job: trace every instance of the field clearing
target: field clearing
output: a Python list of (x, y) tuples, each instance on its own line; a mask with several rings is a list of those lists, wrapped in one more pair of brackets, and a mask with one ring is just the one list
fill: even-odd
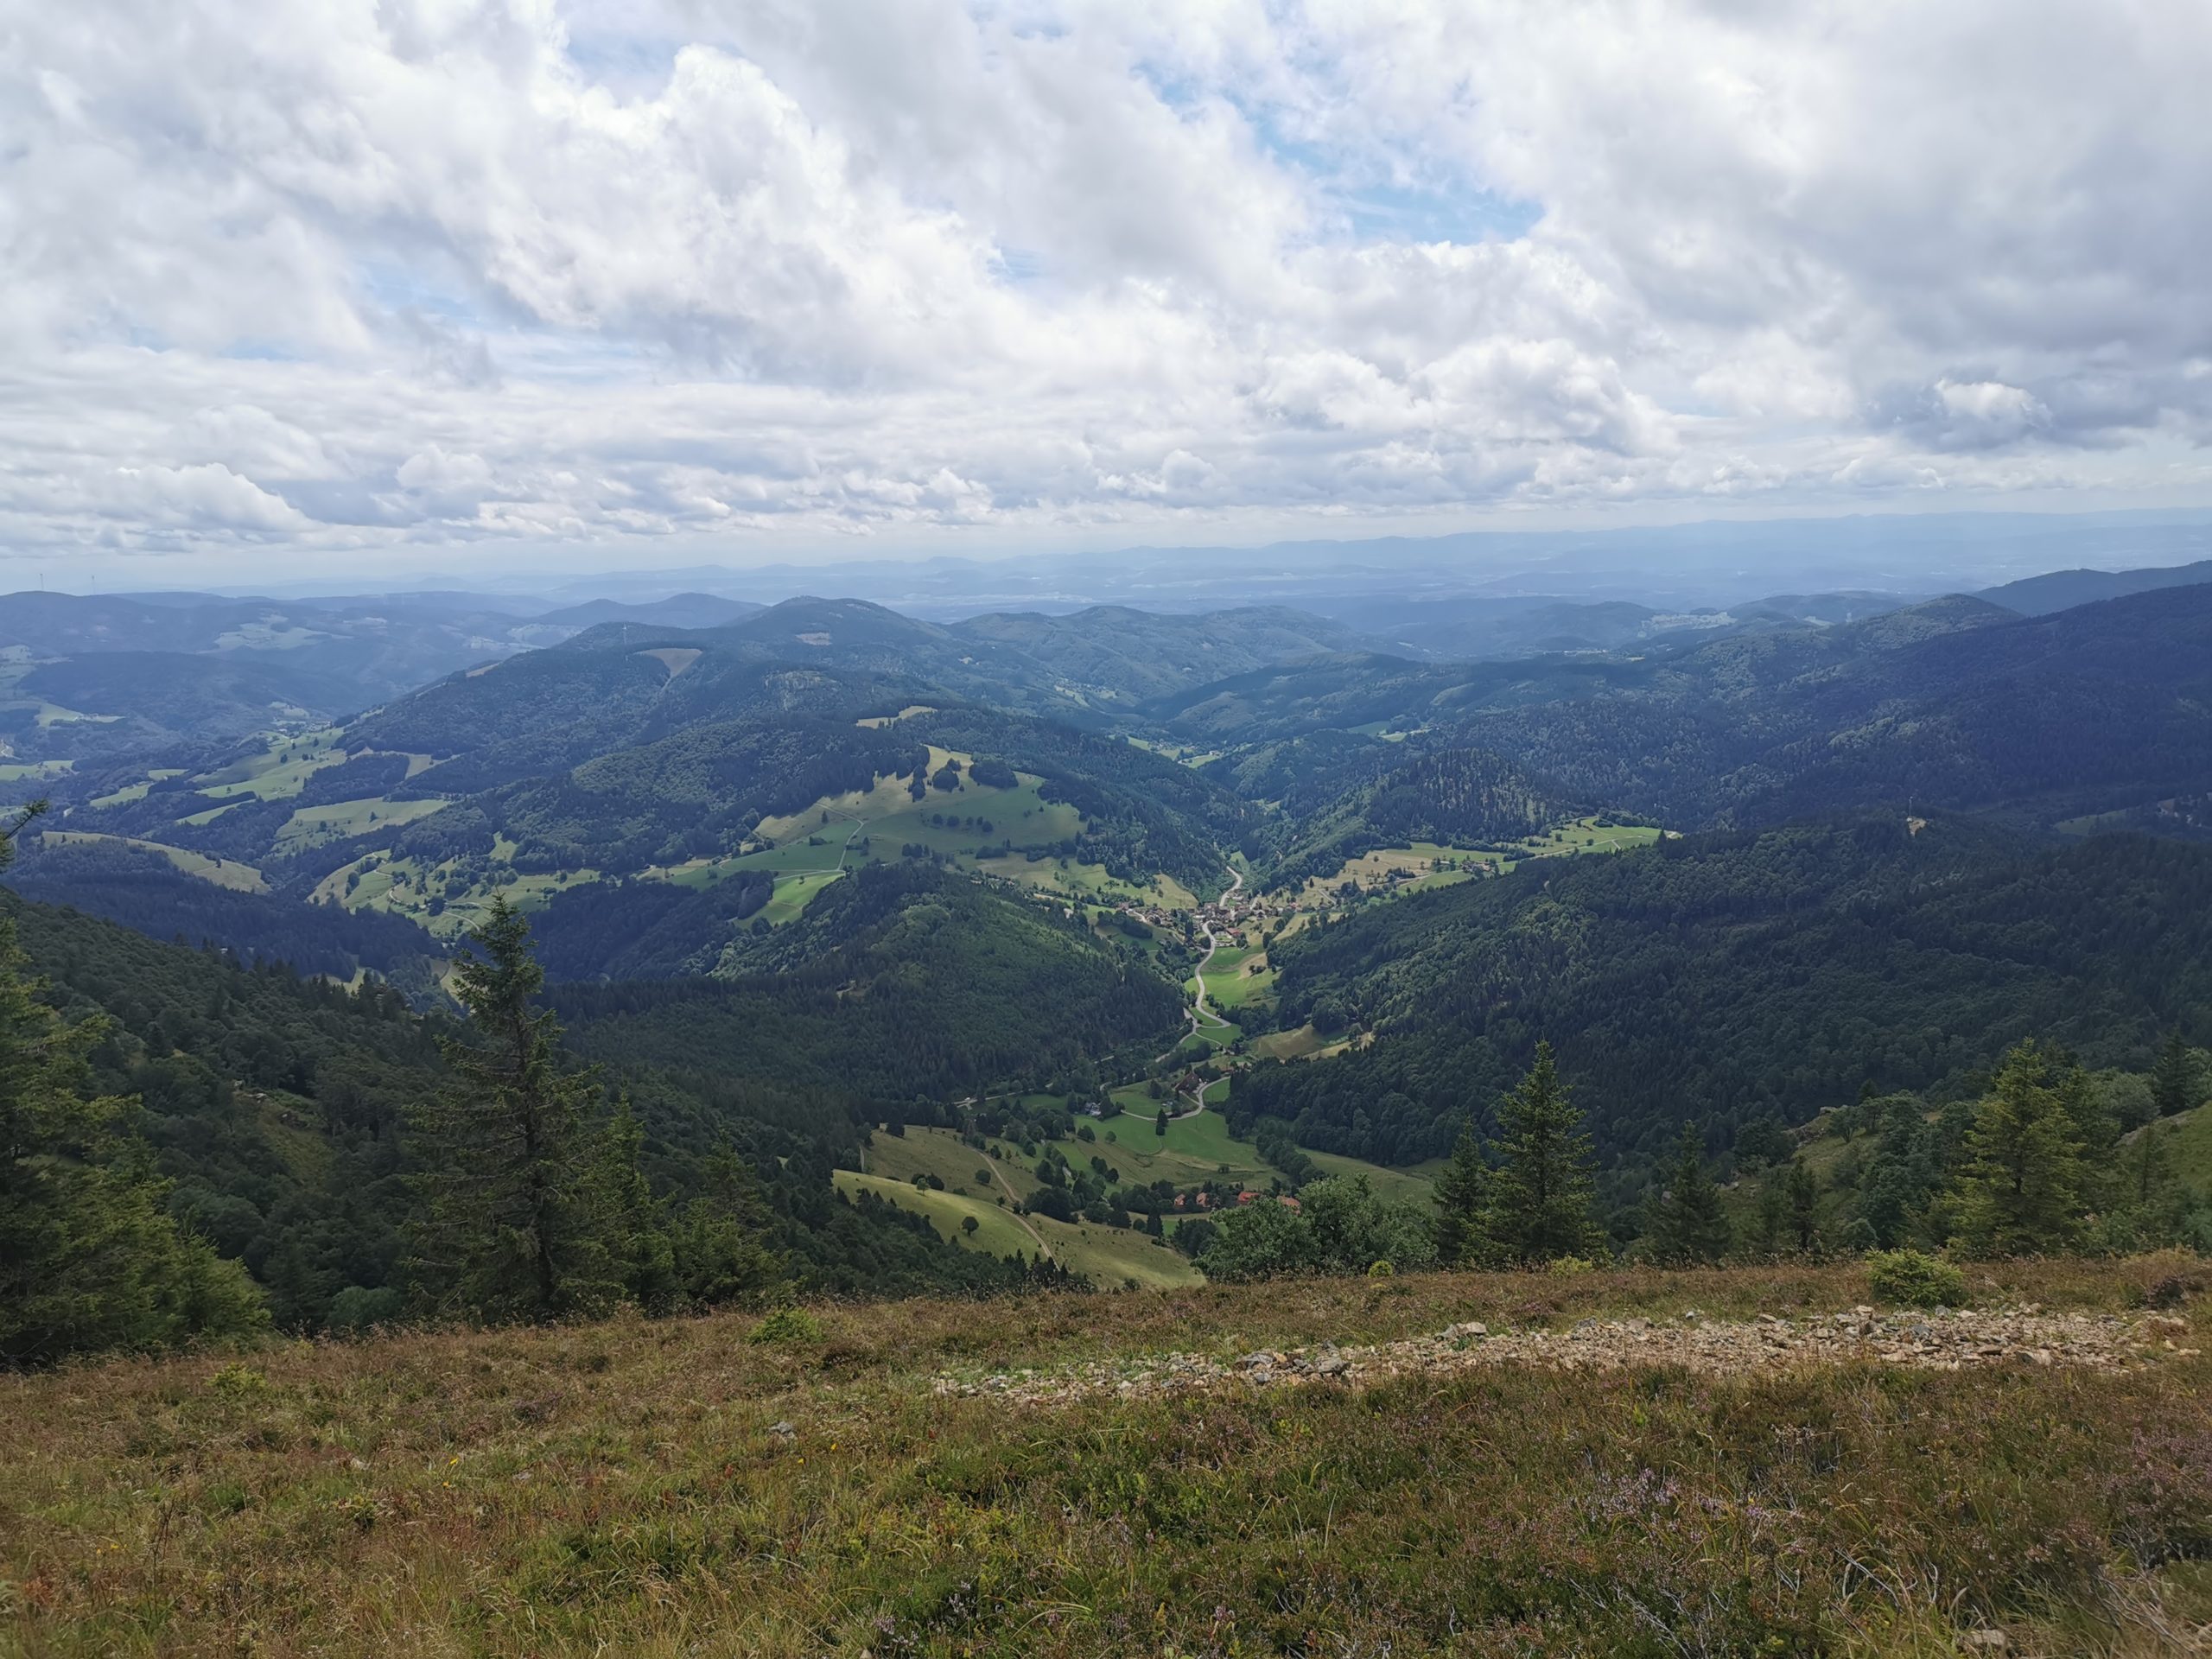
[(208, 799), (282, 799), (298, 794), (313, 772), (344, 762), (347, 756), (337, 745), (340, 734), (336, 728), (325, 728), (296, 736), (275, 735), (263, 751), (198, 779), (198, 793)]
[(120, 715), (92, 714), (41, 701), (38, 706), (35, 716), (35, 724), (43, 730), (58, 725), (74, 724), (111, 724), (122, 719)]
[[(448, 861), (427, 868), (413, 859), (393, 859), (378, 851), (341, 867), (316, 884), (310, 902), (336, 903), (349, 910), (372, 908), (409, 917), (440, 939), (453, 939), (474, 927), (489, 911), (493, 893), (473, 890), (448, 895), (445, 884), (454, 868)], [(542, 907), (556, 893), (598, 880), (601, 873), (592, 868), (550, 874), (518, 874), (499, 888), (517, 908), (528, 912)], [(445, 901), (435, 913), (431, 907), (435, 898)], [(357, 873), (360, 879), (349, 888), (348, 883)]]
[(861, 717), (855, 723), (859, 728), (871, 729), (883, 729), (906, 719), (938, 712), (937, 709), (930, 705), (912, 704), (901, 709), (896, 715)]
[(769, 899), (759, 913), (772, 926), (781, 925), (796, 919), (819, 893), (843, 874), (842, 869), (831, 869), (779, 877), (775, 882)]
[[(866, 1190), (902, 1209), (925, 1216), (941, 1237), (961, 1247), (997, 1256), (1018, 1255), (1033, 1258), (1039, 1255), (1039, 1243), (1009, 1208), (972, 1194), (922, 1189), (895, 1177), (840, 1170), (834, 1173), (838, 1191), (852, 1195)], [(962, 1223), (971, 1217), (978, 1224), (973, 1234), (964, 1231)]]
[[(1065, 1224), (1038, 1214), (1018, 1217), (989, 1198), (920, 1188), (890, 1179), (838, 1170), (835, 1176), (841, 1191), (870, 1190), (886, 1200), (927, 1217), (940, 1235), (959, 1246), (1002, 1256), (1014, 1253), (1035, 1257), (1040, 1238), (1053, 1262), (1101, 1288), (1166, 1289), (1201, 1283), (1204, 1276), (1183, 1256), (1144, 1232), (1086, 1223)], [(972, 1216), (979, 1224), (974, 1234), (966, 1233), (961, 1223)]]
[(1276, 976), (1261, 947), (1240, 946), (1218, 950), (1201, 976), (1209, 1002), (1234, 1019), (1236, 1011), (1255, 1002), (1265, 1002), (1270, 999)]
[(1445, 1160), (1438, 1160), (1406, 1169), (1379, 1166), (1343, 1155), (1307, 1150), (1306, 1156), (1327, 1176), (1365, 1176), (1375, 1192), (1384, 1198), (1427, 1205), (1432, 1201), (1435, 1180), (1445, 1166)]
[(2144, 1126), (2127, 1137), (2132, 1150), (2142, 1137), (2153, 1136), (2169, 1176), (2184, 1185), (2212, 1190), (2212, 1104), (2207, 1104)]
[(277, 847), (288, 852), (358, 835), (377, 826), (404, 824), (434, 814), (450, 804), (440, 798), (394, 801), (379, 797), (297, 809), (277, 834)]
[[(795, 835), (819, 832), (825, 812), (830, 821), (872, 820), (904, 811), (916, 805), (905, 777), (881, 777), (868, 789), (823, 797), (793, 814), (762, 819), (756, 829), (760, 836), (780, 842)], [(953, 756), (954, 752), (929, 744), (927, 775), (933, 775)], [(929, 791), (931, 798), (944, 798), (950, 791)], [(964, 767), (969, 757), (960, 756)]]
[(88, 804), (95, 809), (132, 804), (145, 798), (156, 782), (183, 775), (181, 768), (156, 768), (149, 772), (143, 779), (90, 800)]
[[(1171, 1119), (1166, 1137), (1156, 1135), (1152, 1114), (1158, 1103), (1146, 1100), (1105, 1124), (1118, 1139), (1095, 1146), (1065, 1141), (1058, 1144), (1064, 1155), (1078, 1163), (1096, 1152), (1122, 1170), (1125, 1180), (1148, 1182), (1165, 1179), (1182, 1186), (1215, 1179), (1232, 1179), (1264, 1185), (1280, 1174), (1251, 1144), (1232, 1138), (1225, 1119), (1217, 1111), (1207, 1110)], [(1164, 1103), (1173, 1110), (1184, 1109), (1179, 1102)], [(1116, 1091), (1116, 1099), (1124, 1100), (1125, 1091)]]
[(991, 1170), (995, 1164), (1016, 1194), (1026, 1198), (1038, 1184), (1018, 1154), (1000, 1161), (961, 1141), (953, 1130), (907, 1125), (904, 1135), (896, 1136), (878, 1130), (864, 1152), (865, 1173), (908, 1183), (918, 1174), (930, 1174), (944, 1182), (948, 1190), (962, 1191), (988, 1201), (1004, 1192), (995, 1179), (985, 1183), (975, 1179), (977, 1170)]
[(1111, 875), (1103, 865), (1052, 859), (1033, 861), (1018, 855), (972, 861), (973, 867), (984, 873), (1040, 892), (1063, 893), (1071, 901), (1128, 901), (1171, 911), (1196, 909), (1198, 901), (1188, 887), (1165, 873), (1156, 874), (1148, 883), (1140, 885)]
[(69, 758), (29, 762), (0, 762), (0, 782), (41, 781), (67, 775), (73, 771), (76, 762)]
[[(1587, 817), (1542, 836), (1531, 836), (1512, 843), (1503, 853), (1429, 842), (1415, 842), (1403, 847), (1374, 849), (1349, 860), (1331, 877), (1310, 877), (1296, 898), (1300, 905), (1321, 905), (1332, 899), (1338, 888), (1349, 880), (1366, 891), (1398, 893), (1431, 889), (1478, 877), (1488, 870), (1502, 874), (1536, 858), (1624, 852), (1656, 842), (1663, 832), (1651, 826), (1604, 826)], [(1413, 880), (1391, 882), (1393, 874), (1411, 876)]]
[(257, 893), (268, 892), (268, 885), (260, 870), (254, 866), (149, 840), (92, 832), (49, 830), (42, 837), (63, 844), (118, 843), (162, 856), (181, 873), (234, 891)]
[[(1818, 1319), (1874, 1300), (1861, 1265), (1673, 1273), (1441, 1274), (1197, 1287), (1160, 1294), (820, 1304), (820, 1339), (749, 1342), (758, 1310), (534, 1329), (430, 1332), (74, 1367), (0, 1383), (0, 1649), (43, 1656), (208, 1652), (736, 1655), (776, 1659), (897, 1652), (1000, 1659), (1096, 1659), (1106, 1655), (1723, 1654), (2177, 1656), (2202, 1651), (2212, 1621), (2212, 1493), (2202, 1427), (2212, 1360), (2175, 1353), (2108, 1376), (2015, 1362), (1950, 1375), (1859, 1363), (1716, 1377), (1652, 1365), (1572, 1373), (1531, 1362), (1349, 1389), (1327, 1384), (1117, 1398), (1110, 1389), (1037, 1408), (936, 1393), (936, 1380), (1082, 1365), (1131, 1376), (1177, 1353), (1211, 1357), (1426, 1338), (1466, 1319), (1500, 1332), (1566, 1331), (1582, 1318)], [(1970, 1275), (1976, 1304), (2131, 1317), (2154, 1282), (2202, 1271), (2193, 1256), (1996, 1264)], [(2202, 1302), (2185, 1307), (2181, 1348), (2206, 1346)]]

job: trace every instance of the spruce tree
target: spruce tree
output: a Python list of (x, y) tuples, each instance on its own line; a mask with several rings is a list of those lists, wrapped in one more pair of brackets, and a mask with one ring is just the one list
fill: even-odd
[(1433, 1195), (1436, 1211), (1433, 1230), (1439, 1262), (1446, 1267), (1480, 1264), (1491, 1255), (1488, 1221), (1491, 1174), (1471, 1122), (1462, 1128), (1448, 1165), (1438, 1180)]
[(621, 1288), (607, 1211), (604, 1150), (592, 1133), (588, 1106), (599, 1086), (593, 1076), (561, 1068), (558, 1020), (534, 1006), (543, 976), (529, 948), (527, 920), (500, 895), (468, 938), (477, 954), (462, 958), (455, 971), (455, 992), (474, 1029), (474, 1040), (440, 1040), (453, 1082), (410, 1115), (417, 1211), (411, 1226), (412, 1268), (418, 1294), (435, 1310), (493, 1320), (542, 1319), (605, 1306)]
[(1786, 1184), (1790, 1243), (1796, 1252), (1802, 1255), (1817, 1254), (1821, 1244), (1818, 1213), (1818, 1186), (1815, 1176), (1802, 1159), (1795, 1159), (1790, 1165)]
[(2197, 1058), (2177, 1027), (2162, 1046), (2150, 1080), (2157, 1115), (2161, 1118), (2176, 1116), (2203, 1103), (2204, 1082)]
[(664, 1205), (655, 1198), (640, 1163), (643, 1134), (626, 1095), (619, 1101), (615, 1115), (599, 1136), (598, 1192), (594, 1195), (604, 1222), (613, 1273), (623, 1296), (649, 1312), (666, 1312), (679, 1305), (683, 1298)]
[(677, 1275), (686, 1301), (700, 1307), (752, 1297), (789, 1276), (789, 1263), (764, 1243), (772, 1226), (768, 1202), (752, 1169), (734, 1152), (725, 1148), (706, 1159), (699, 1191), (681, 1210), (670, 1230)]
[(2091, 1178), (2075, 1117), (2069, 1109), (2075, 1068), (2057, 1065), (2050, 1052), (2030, 1039), (2007, 1054), (1988, 1096), (1979, 1104), (1966, 1144), (1966, 1161), (1955, 1179), (1958, 1244), (1980, 1255), (2012, 1255), (2063, 1249), (2078, 1243), (2082, 1230), (2085, 1192)]
[[(184, 1230), (163, 1205), (170, 1185), (153, 1169), (150, 1150), (128, 1125), (136, 1101), (90, 1096), (86, 1058), (111, 1029), (104, 1018), (67, 1026), (38, 998), (36, 983), (26, 976), (11, 916), (0, 916), (0, 1366), (22, 1367), (107, 1350), (153, 1350), (200, 1337), (249, 1332), (268, 1324), (266, 1303), (238, 1263), (221, 1259), (206, 1242)], [(0, 868), (10, 861), (21, 819), (0, 834)]]
[(1491, 1233), (1504, 1258), (1524, 1264), (1542, 1262), (1589, 1250), (1595, 1236), (1589, 1213), (1593, 1182), (1589, 1167), (1591, 1141), (1581, 1128), (1581, 1116), (1558, 1078), (1551, 1046), (1541, 1042), (1530, 1073), (1500, 1104), (1498, 1150), (1503, 1162), (1491, 1179)]
[(1719, 1188), (1704, 1170), (1701, 1140), (1692, 1125), (1685, 1122), (1680, 1132), (1675, 1159), (1662, 1190), (1649, 1205), (1646, 1223), (1647, 1236), (1654, 1260), (1672, 1264), (1713, 1262), (1726, 1256), (1731, 1243), (1731, 1229), (1721, 1205)]

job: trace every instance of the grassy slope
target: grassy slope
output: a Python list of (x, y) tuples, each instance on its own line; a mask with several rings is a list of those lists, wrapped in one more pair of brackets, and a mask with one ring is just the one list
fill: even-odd
[[(1065, 1224), (1040, 1215), (1018, 1217), (991, 1198), (968, 1192), (925, 1191), (890, 1176), (868, 1176), (842, 1170), (835, 1176), (840, 1189), (849, 1192), (866, 1187), (891, 1202), (928, 1217), (940, 1235), (953, 1242), (996, 1255), (1037, 1255), (1040, 1243), (1054, 1262), (1101, 1288), (1121, 1288), (1134, 1280), (1135, 1287), (1159, 1289), (1196, 1284), (1203, 1277), (1185, 1258), (1144, 1233), (1085, 1223)], [(972, 1215), (979, 1224), (973, 1235), (963, 1230), (961, 1223)]]
[[(1005, 1255), (1010, 1247), (1003, 1229), (986, 1232), (984, 1226), (999, 1221), (1019, 1226), (995, 1202), (1007, 1189), (1025, 1201), (1039, 1188), (1031, 1160), (1001, 1141), (999, 1159), (965, 1145), (950, 1130), (910, 1127), (903, 1136), (875, 1135), (867, 1152), (868, 1182), (885, 1195), (939, 1218), (939, 1231), (969, 1247)], [(1171, 1119), (1164, 1138), (1154, 1129), (1157, 1104), (1135, 1085), (1115, 1092), (1126, 1115), (1091, 1125), (1096, 1140), (1072, 1138), (1050, 1142), (1071, 1165), (1087, 1168), (1092, 1157), (1103, 1158), (1127, 1184), (1166, 1179), (1183, 1187), (1228, 1179), (1263, 1188), (1280, 1175), (1250, 1144), (1230, 1137), (1225, 1120), (1213, 1110)], [(1147, 1285), (1192, 1283), (1200, 1276), (1187, 1262), (1154, 1249), (1143, 1234), (1089, 1225), (1073, 1229), (1039, 1216), (1029, 1218), (1063, 1264), (1109, 1288), (1133, 1275)], [(1329, 1174), (1363, 1174), (1386, 1197), (1426, 1203), (1439, 1165), (1400, 1172), (1350, 1158), (1314, 1154), (1313, 1161)], [(945, 1191), (923, 1192), (911, 1185), (917, 1174), (929, 1174), (944, 1183)], [(972, 1211), (979, 1216), (979, 1232), (971, 1236), (957, 1232), (960, 1217)], [(1014, 1248), (1033, 1255), (1036, 1243), (1024, 1236)], [(985, 1168), (997, 1176), (988, 1185), (976, 1178)], [(845, 1172), (838, 1179), (849, 1187), (861, 1179)], [(1081, 1230), (1089, 1243), (1070, 1236)]]
[[(1960, 1374), (1850, 1369), (1717, 1379), (1652, 1370), (1590, 1375), (1499, 1368), (1351, 1393), (1325, 1387), (1022, 1409), (931, 1393), (940, 1373), (1405, 1336), (1472, 1317), (1498, 1325), (1612, 1312), (1796, 1314), (1847, 1308), (1868, 1295), (1859, 1268), (1690, 1274), (1465, 1275), (823, 1308), (823, 1340), (779, 1348), (748, 1344), (749, 1315), (486, 1333), (455, 1332), (85, 1368), (0, 1382), (0, 1649), (45, 1655), (173, 1652), (572, 1654), (1071, 1656), (1810, 1652), (1950, 1655), (1963, 1629), (2002, 1628), (2012, 1653), (2189, 1652), (2212, 1613), (2212, 1440), (2204, 1427), (2212, 1362), (2179, 1357), (2115, 1378), (2024, 1365)], [(2118, 1308), (2181, 1263), (2007, 1266), (1975, 1277), (1980, 1299)]]

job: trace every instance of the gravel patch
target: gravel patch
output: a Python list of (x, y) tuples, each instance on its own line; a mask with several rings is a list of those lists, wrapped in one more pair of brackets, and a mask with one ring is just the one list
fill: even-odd
[(2048, 1313), (2032, 1305), (2000, 1310), (1878, 1311), (1866, 1306), (1827, 1315), (1716, 1321), (1691, 1310), (1670, 1320), (1584, 1319), (1566, 1330), (1492, 1328), (1478, 1322), (1456, 1323), (1437, 1334), (1365, 1346), (1314, 1345), (1281, 1350), (1259, 1349), (1236, 1357), (1177, 1353), (1049, 1370), (1021, 1370), (975, 1376), (940, 1376), (932, 1383), (937, 1395), (1031, 1405), (1292, 1386), (1368, 1387), (1404, 1377), (1445, 1376), (1486, 1366), (1516, 1366), (1564, 1371), (1679, 1368), (1712, 1375), (1859, 1363), (1949, 1371), (1993, 1366), (2076, 1368), (2113, 1373), (2198, 1352), (2177, 1344), (2190, 1335), (2188, 1322), (2177, 1318)]

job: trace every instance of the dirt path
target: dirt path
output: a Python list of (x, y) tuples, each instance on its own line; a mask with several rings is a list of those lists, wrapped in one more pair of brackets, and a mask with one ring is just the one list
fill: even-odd
[(1477, 1322), (1450, 1326), (1440, 1334), (1365, 1346), (1318, 1345), (1284, 1351), (1259, 1351), (1235, 1359), (1182, 1352), (1075, 1368), (1056, 1374), (995, 1374), (975, 1379), (940, 1376), (933, 1386), (939, 1395), (987, 1397), (1024, 1405), (1051, 1405), (1104, 1396), (1125, 1398), (1291, 1385), (1372, 1386), (1409, 1376), (1441, 1376), (1487, 1366), (1509, 1365), (1564, 1371), (1596, 1371), (1662, 1367), (1722, 1375), (1858, 1363), (1951, 1371), (1993, 1366), (2069, 1367), (2115, 1372), (2196, 1355), (2197, 1350), (2174, 1345), (2190, 1330), (2186, 1321), (2155, 1315), (2131, 1320), (2111, 1315), (2046, 1314), (2033, 1307), (1991, 1312), (1855, 1309), (1846, 1313), (1752, 1321), (1586, 1319), (1565, 1331), (1490, 1329)]
[(1010, 1216), (1035, 1242), (1043, 1258), (1048, 1261), (1056, 1260), (1051, 1248), (1021, 1211), (1019, 1196), (1007, 1181), (997, 1160), (985, 1154), (984, 1162), (995, 1179), (1006, 1193)]

